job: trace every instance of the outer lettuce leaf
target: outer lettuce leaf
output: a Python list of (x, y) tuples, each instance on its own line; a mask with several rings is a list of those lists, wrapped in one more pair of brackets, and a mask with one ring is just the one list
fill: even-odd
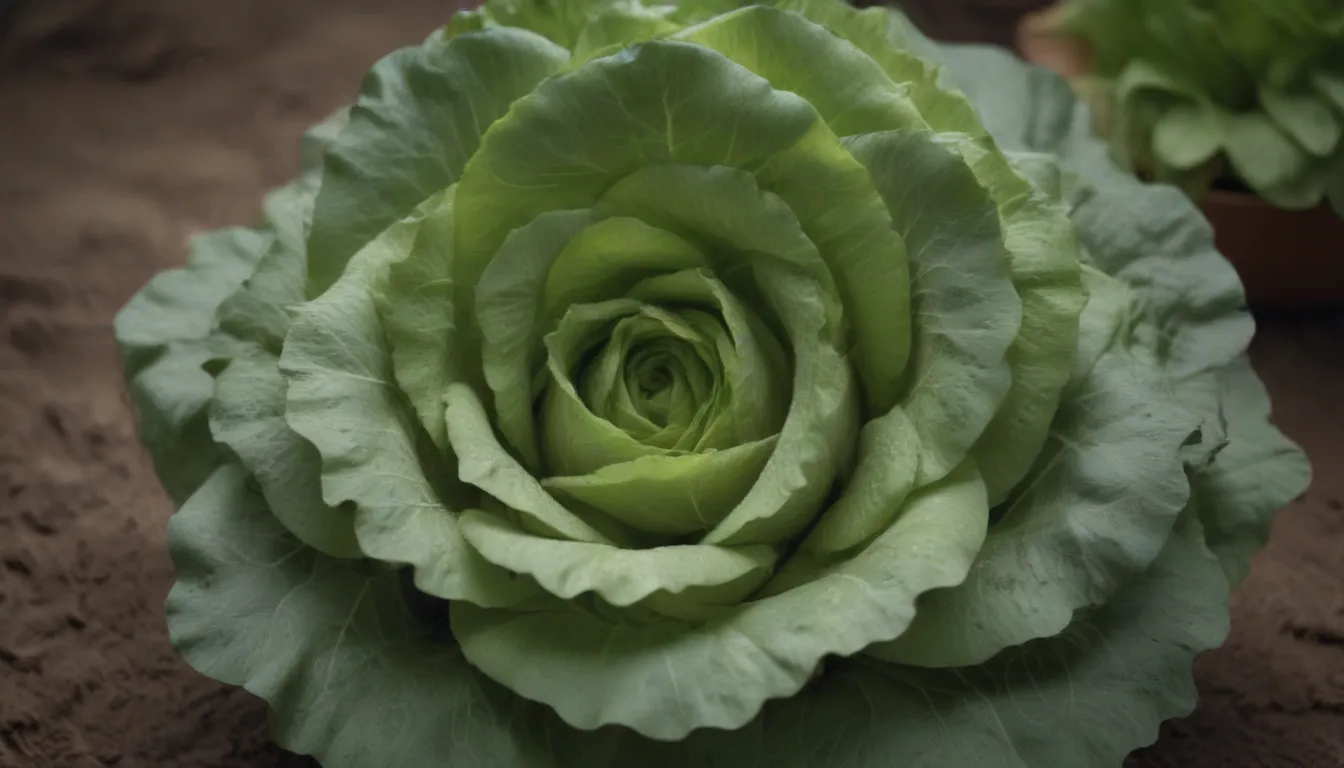
[(128, 360), (128, 372), (140, 369), (173, 343), (200, 341), (214, 330), (216, 308), (247, 279), (273, 240), (274, 234), (267, 228), (234, 227), (193, 236), (189, 249), (187, 266), (159, 274), (133, 297), (118, 315), (115, 324), (122, 353)]
[(600, 55), (616, 46), (649, 40), (674, 34), (681, 29), (681, 25), (668, 18), (676, 9), (672, 6), (647, 7), (633, 3), (621, 3), (606, 7), (590, 15), (573, 46), (572, 59), (574, 63), (580, 63)]
[[(269, 247), (244, 285), (221, 304), (217, 314), (217, 324), (222, 336), (256, 343), (277, 356), (290, 323), (289, 310), (306, 299), (304, 287), (307, 270), (306, 242), (312, 221), (314, 202), (322, 177), (324, 156), (327, 149), (348, 123), (349, 110), (340, 108), (305, 133), (300, 142), (301, 172), (294, 182), (269, 194), (263, 204), (263, 221), (275, 235)], [(228, 348), (226, 343), (217, 347)]]
[(272, 723), (278, 741), (291, 750), (319, 755), (330, 766), (463, 764), (468, 765), (549, 765), (540, 744), (518, 739), (510, 725), (512, 701), (471, 669), (455, 646), (443, 643), (445, 625), (422, 622), (402, 599), (404, 583), (393, 568), (326, 557), (296, 541), (266, 507), (263, 499), (249, 490), (246, 473), (235, 464), (220, 466), (171, 521), (168, 540), (180, 578), (166, 604), (171, 638), (189, 661), (206, 674), (243, 687), (270, 702), (276, 713)]
[(614, 12), (622, 12), (628, 16), (633, 16), (645, 8), (641, 4), (627, 0), (488, 0), (478, 8), (455, 14), (445, 32), (451, 37), (485, 29), (506, 28), (526, 29), (541, 35), (561, 46), (571, 49), (577, 45), (593, 21)]
[[(973, 453), (984, 472), (992, 504), (997, 505), (1024, 479), (1047, 439), (1053, 415), (1059, 407), (1079, 341), (1078, 326), (1088, 296), (1081, 279), (1077, 235), (1056, 190), (1033, 188), (1025, 173), (1058, 175), (1053, 160), (1004, 156), (987, 136), (973, 139), (955, 138), (955, 146), (997, 205), (1008, 253), (1009, 275), (1022, 303), (1022, 323), (1007, 354), (1013, 381), (999, 411), (981, 435)], [(1033, 161), (1046, 162), (1046, 168), (1022, 169)]]
[[(928, 595), (909, 631), (894, 641), (868, 649), (883, 660), (933, 667), (968, 667), (985, 662), (1003, 650), (1064, 631), (1080, 612), (1104, 604), (1119, 588), (1147, 570), (1160, 553), (1191, 493), (1182, 462), (1182, 448), (1199, 424), (1169, 390), (1156, 359), (1131, 336), (1133, 296), (1120, 282), (1094, 272), (1087, 281), (1091, 299), (1083, 319), (1083, 335), (1074, 374), (1051, 424), (1047, 440), (1026, 483), (1002, 506), (965, 584)], [(1116, 493), (1116, 489), (1144, 488), (1144, 493)]]
[(274, 237), (265, 230), (233, 228), (194, 237), (187, 266), (156, 275), (117, 315), (114, 328), (125, 364), (124, 373), (132, 402), (137, 412), (139, 435), (154, 462), (156, 473), (170, 497), (181, 504), (224, 458), (208, 432), (208, 410), (215, 382), (203, 366), (216, 356), (209, 338), (214, 328), (214, 314), (220, 303), (243, 283)]
[[(831, 127), (843, 135), (922, 126), (940, 132), (939, 141), (960, 155), (997, 205), (1007, 248), (1009, 275), (1023, 305), (1021, 327), (1009, 353), (1013, 384), (992, 423), (980, 435), (975, 454), (990, 490), (991, 501), (998, 504), (1023, 477), (1045, 438), (1050, 418), (1069, 373), (1069, 362), (1076, 339), (1076, 322), (1085, 300), (1078, 276), (1073, 230), (1063, 209), (1048, 195), (1032, 194), (1029, 184), (988, 140), (967, 99), (947, 86), (945, 73), (934, 63), (918, 56), (936, 56), (936, 46), (918, 34), (901, 15), (877, 7), (858, 12), (834, 0), (783, 0), (778, 6), (826, 26), (841, 39), (833, 44), (846, 49), (851, 44), (886, 75), (864, 89), (865, 98), (839, 103), (832, 94), (846, 92), (833, 83), (799, 92), (837, 109), (819, 108)], [(883, 97), (918, 106), (918, 120), (911, 122), (896, 110), (878, 111), (868, 104)], [(885, 83), (899, 81), (889, 96)], [(682, 36), (704, 37), (703, 33), (689, 31)], [(814, 76), (802, 76), (801, 83), (810, 84)]]
[(678, 744), (649, 741), (620, 730), (575, 731), (547, 709), (506, 692), (473, 669), (436, 623), (424, 621), (403, 602), (394, 572), (325, 557), (293, 540), (245, 485), (245, 475), (235, 467), (223, 467), (172, 521), (169, 541), (181, 578), (167, 602), (173, 641), (199, 671), (253, 692), (273, 705), (275, 738), (289, 750), (317, 756), (327, 768), (359, 768), (370, 765), (530, 768), (595, 768), (770, 765), (797, 768), (920, 764), (1017, 768), (1033, 766), (1115, 766), (1136, 745), (1154, 741), (1161, 719), (1192, 707), (1196, 696), (1188, 671), (1198, 650), (1219, 644), (1227, 631), (1226, 587), (1192, 517), (1180, 526), (1150, 571), (1060, 637), (1033, 643), (970, 671), (915, 673), (862, 661), (836, 661), (803, 694), (769, 703), (760, 715), (736, 731), (700, 731)]
[(455, 481), (452, 457), (438, 452), (402, 393), (394, 385), (392, 352), (381, 327), (376, 296), (383, 291), (391, 264), (407, 257), (423, 224), (445, 202), (431, 198), (419, 211), (395, 224), (362, 249), (338, 281), (318, 299), (303, 305), (287, 338), (278, 367), (288, 383), (286, 416), (291, 428), (314, 445), (321, 456), (321, 496), (330, 506), (355, 505), (355, 534), (362, 552), (381, 561), (414, 565), (416, 586), (429, 594), (451, 599), (472, 599), (487, 604), (509, 604), (527, 595), (531, 585), (514, 579), (481, 559), (462, 540), (454, 516), (475, 499)]
[(156, 471), (170, 496), (180, 504), (224, 457), (210, 436), (209, 411), (214, 384), (208, 372), (220, 369), (239, 338), (259, 343), (276, 354), (288, 323), (286, 306), (302, 297), (303, 241), (311, 212), (311, 199), (321, 175), (322, 153), (346, 122), (346, 112), (340, 109), (305, 133), (301, 140), (301, 171), (296, 181), (269, 194), (264, 201), (261, 220), (252, 228), (228, 228), (193, 237), (186, 267), (161, 273), (132, 298), (118, 315), (114, 324), (131, 398), (139, 416), (141, 437), (155, 462)]
[[(1089, 110), (1073, 98), (1066, 83), (1052, 73), (1025, 65), (1008, 53), (981, 46), (944, 46), (944, 58), (954, 77), (981, 109), (987, 129), (1002, 146), (1011, 150), (1056, 153), (1070, 178), (1068, 185), (1073, 218), (1089, 258), (1101, 269), (1134, 287), (1140, 299), (1138, 320), (1146, 321), (1148, 344), (1160, 361), (1184, 407), (1199, 416), (1205, 454), (1240, 444), (1236, 451), (1275, 459), (1262, 465), (1265, 482), (1257, 493), (1217, 493), (1223, 503), (1203, 513), (1211, 533), (1229, 525), (1252, 540), (1264, 541), (1274, 512), (1304, 490), (1309, 473), (1303, 453), (1268, 423), (1268, 411), (1255, 377), (1245, 375), (1246, 353), (1255, 330), (1236, 271), (1214, 247), (1212, 230), (1188, 199), (1174, 189), (1144, 185), (1114, 165), (1105, 146), (1092, 137)], [(1215, 546), (1228, 575), (1244, 575), (1251, 548)], [(1219, 485), (1233, 479), (1202, 461), (1192, 469), (1193, 485)], [(1240, 408), (1236, 423), (1227, 418), (1231, 403), (1260, 403), (1253, 408)]]
[(915, 330), (909, 387), (900, 402), (919, 436), (918, 486), (938, 479), (964, 460), (995, 415), (1010, 388), (1012, 375), (1006, 354), (1021, 324), (1021, 303), (1009, 278), (1008, 259), (997, 208), (965, 163), (936, 144), (934, 136), (925, 131), (903, 130), (868, 134), (846, 141), (850, 150), (867, 168), (909, 250), (914, 273), (911, 321)]
[(1270, 404), (1267, 392), (1246, 359), (1241, 359), (1219, 371), (1214, 381), (1222, 398), (1222, 412), (1227, 421), (1228, 444), (1218, 454), (1213, 462), (1192, 477), (1193, 490), (1205, 529), (1209, 546), (1219, 557), (1230, 583), (1235, 587), (1247, 576), (1250, 556), (1263, 547), (1268, 538), (1270, 518), (1287, 500), (1298, 495), (1310, 481), (1311, 469), (1304, 452), (1270, 424)]
[(217, 376), (209, 427), (215, 439), (228, 447), (255, 479), (270, 508), (285, 527), (306, 544), (335, 557), (363, 557), (354, 537), (352, 510), (346, 505), (334, 508), (324, 503), (320, 487), (321, 459), (315, 447), (290, 428), (285, 418), (286, 383), (278, 368), (278, 357), (256, 344), (240, 345), (227, 367)]
[(478, 147), (482, 133), (507, 111), (512, 102), (562, 66), (569, 54), (535, 34), (515, 29), (448, 40), (435, 40), (391, 54), (374, 66), (350, 115), (350, 122), (328, 149), (309, 242), (308, 296), (317, 296), (335, 282), (352, 256), (381, 232), (406, 215), (427, 198), (453, 184)]
[[(764, 6), (753, 6), (717, 17), (679, 33), (676, 38), (711, 47), (769, 81), (774, 87), (801, 95), (837, 135), (844, 137), (886, 130), (929, 128), (908, 88), (894, 81), (874, 58), (818, 23), (810, 23), (806, 15)], [(809, 66), (796, 57), (800, 49), (809, 51)]]
[[(311, 195), (321, 171), (321, 153), (344, 122), (344, 111), (339, 111), (305, 133), (302, 142), (302, 171), (297, 181), (266, 196), (258, 226), (228, 228), (196, 236), (191, 242), (187, 266), (158, 275), (128, 302), (115, 318), (115, 333), (125, 365), (124, 374), (138, 416), (141, 440), (149, 449), (157, 473), (170, 496), (180, 504), (224, 457), (210, 436), (208, 410), (214, 382), (203, 367), (216, 362), (234, 337), (273, 342), (276, 353), (287, 321), (281, 308), (289, 283), (271, 273), (293, 254), (293, 245), (303, 239)], [(262, 280), (248, 279), (258, 270), (269, 273)], [(278, 335), (265, 333), (279, 326)]]
[(448, 385), (465, 377), (469, 368), (457, 353), (458, 336), (454, 320), (452, 269), (453, 187), (433, 197), (434, 216), (420, 223), (420, 230), (406, 258), (392, 264), (389, 269), (386, 290), (380, 297), (379, 310), (392, 353), (393, 369), (397, 385), (413, 405), (424, 429), (436, 447), (443, 451), (447, 446), (446, 420), (442, 399)]

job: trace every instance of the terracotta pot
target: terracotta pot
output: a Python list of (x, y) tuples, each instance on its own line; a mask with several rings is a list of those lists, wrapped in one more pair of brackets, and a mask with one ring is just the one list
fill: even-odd
[(1290, 211), (1279, 209), (1250, 194), (1213, 191), (1202, 202), (1203, 211), (1214, 227), (1217, 245), (1239, 272), (1252, 306), (1279, 308), (1344, 303), (1344, 222), (1326, 205), (1307, 211)]
[[(1214, 227), (1217, 246), (1239, 272), (1251, 305), (1258, 308), (1290, 308), (1344, 303), (1344, 223), (1326, 203), (1307, 212), (1278, 209), (1250, 193), (1212, 191), (1200, 202), (1204, 213)], [(1053, 70), (1068, 78), (1086, 74), (1090, 68), (1090, 54), (1084, 42), (1052, 34), (1046, 30), (1054, 8), (1024, 18), (1018, 28), (1017, 44), (1024, 59)]]

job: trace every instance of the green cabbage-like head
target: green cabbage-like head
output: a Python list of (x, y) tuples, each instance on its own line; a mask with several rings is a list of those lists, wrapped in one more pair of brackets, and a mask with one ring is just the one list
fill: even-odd
[(1212, 248), (1209, 227), (1177, 191), (1143, 186), (1110, 165), (1063, 82), (992, 49), (937, 49), (888, 10), (859, 12), (832, 0), (793, 0), (741, 8), (574, 1), (492, 3), (375, 65), (354, 105), (307, 135), (300, 178), (269, 196), (260, 224), (200, 236), (188, 267), (156, 277), (117, 318), (130, 389), (161, 480), (182, 506), (169, 529), (179, 580), (167, 603), (172, 640), (197, 669), (269, 700), (277, 740), (334, 768), (365, 766), (1112, 766), (1193, 704), (1192, 657), (1224, 639), (1228, 595), (1277, 510), (1307, 482), (1304, 457), (1268, 423), (1268, 401), (1244, 354), (1252, 329), (1234, 271)]
[(1236, 179), (1269, 203), (1285, 209), (1312, 209), (1327, 199), (1344, 218), (1344, 17), (1344, 6), (1336, 0), (1064, 0), (1054, 24), (1057, 30), (1081, 37), (1093, 53), (1093, 74), (1079, 82), (1095, 99), (1118, 161), (1159, 181), (1174, 183), (1198, 199), (1218, 180)]

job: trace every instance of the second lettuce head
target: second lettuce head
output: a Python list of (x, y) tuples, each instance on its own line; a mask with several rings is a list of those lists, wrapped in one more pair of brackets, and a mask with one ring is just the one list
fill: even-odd
[(1344, 217), (1344, 6), (1335, 0), (1065, 0), (1054, 19), (1052, 31), (1081, 38), (1091, 51), (1091, 73), (1074, 84), (1090, 99), (1118, 161), (1153, 180), (1175, 184), (1197, 199), (1219, 182), (1242, 186), (1278, 208), (1299, 210), (1317, 207), (1326, 199)]

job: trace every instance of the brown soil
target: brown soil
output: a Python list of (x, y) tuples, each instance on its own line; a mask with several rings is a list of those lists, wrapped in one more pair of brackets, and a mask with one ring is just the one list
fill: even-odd
[[(362, 72), (376, 57), (399, 44), (417, 41), (449, 12), (445, 0), (234, 0), (226, 4), (150, 0), (36, 0), (40, 12), (11, 17), (0, 54), (0, 617), (0, 766), (224, 766), (241, 768), (308, 765), (271, 747), (260, 702), (195, 675), (175, 654), (165, 638), (161, 604), (173, 578), (162, 535), (170, 508), (136, 442), (110, 330), (110, 317), (153, 272), (182, 262), (184, 237), (195, 230), (251, 220), (263, 191), (296, 171), (296, 140), (305, 127), (354, 94)], [(1344, 481), (1340, 435), (1344, 432), (1344, 320), (1339, 316), (1265, 321), (1255, 358), (1276, 397), (1280, 423), (1312, 453), (1319, 476), (1306, 498), (1286, 509), (1236, 601), (1232, 640), (1197, 665), (1203, 702), (1195, 716), (1170, 726), (1157, 746), (1135, 757), (1133, 766), (1195, 768), (1269, 766), (1344, 767)]]

